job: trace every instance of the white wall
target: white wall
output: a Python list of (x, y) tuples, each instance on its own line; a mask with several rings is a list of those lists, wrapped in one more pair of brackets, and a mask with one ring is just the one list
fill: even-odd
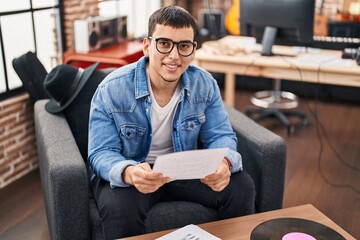
[(147, 35), (148, 19), (151, 14), (161, 6), (160, 0), (123, 0), (116, 2), (104, 2), (99, 4), (100, 10), (100, 16), (111, 17), (122, 15), (128, 16), (128, 21), (127, 25), (128, 29), (128, 33), (130, 37), (136, 37), (134, 38), (142, 37)]

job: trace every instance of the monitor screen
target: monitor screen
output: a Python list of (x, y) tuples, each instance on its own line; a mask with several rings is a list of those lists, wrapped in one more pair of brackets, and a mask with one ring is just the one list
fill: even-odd
[(313, 41), (314, 16), (315, 10), (315, 0), (240, 0), (240, 34), (244, 36), (251, 36), (256, 38), (259, 43), (261, 39), (262, 48), (261, 55), (272, 55), (272, 46), (274, 43), (284, 45), (309, 46)]

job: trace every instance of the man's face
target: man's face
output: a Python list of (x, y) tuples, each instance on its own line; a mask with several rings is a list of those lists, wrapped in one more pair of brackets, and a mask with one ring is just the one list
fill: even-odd
[(156, 43), (155, 39), (160, 38), (166, 38), (170, 39), (175, 42), (184, 41), (194, 41), (194, 33), (192, 27), (184, 28), (180, 28), (176, 29), (169, 26), (160, 25), (156, 25), (155, 30), (151, 36), (153, 39), (151, 40), (147, 38), (144, 39), (144, 54), (149, 57), (149, 72), (150, 78), (152, 82), (158, 84), (173, 83), (177, 83), (181, 76), (183, 72), (185, 72), (192, 60), (194, 59), (195, 51), (190, 56), (186, 57), (179, 55), (176, 43), (170, 53), (163, 54), (159, 52), (156, 48)]

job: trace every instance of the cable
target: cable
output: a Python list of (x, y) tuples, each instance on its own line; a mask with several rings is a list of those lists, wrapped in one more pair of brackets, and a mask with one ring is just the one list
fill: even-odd
[(321, 167), (321, 161), (323, 150), (323, 142), (322, 140), (319, 126), (320, 126), (318, 117), (317, 119), (316, 117), (316, 130), (318, 139), (320, 144), (320, 148), (317, 163), (317, 167), (318, 171), (320, 174), (322, 179), (329, 185), (336, 188), (348, 188), (352, 190), (356, 193), (360, 195), (360, 191), (351, 185), (347, 184), (338, 184), (331, 181), (326, 177)]
[[(333, 151), (336, 156), (343, 164), (349, 168), (350, 168), (355, 171), (360, 171), (360, 168), (357, 167), (350, 164), (343, 159), (337, 151), (330, 140), (324, 126), (318, 118), (317, 113), (316, 111), (316, 117), (318, 121), (322, 131), (330, 147)], [(321, 66), (326, 63), (328, 62), (326, 61), (322, 62), (324, 63), (320, 63), (317, 72), (317, 83), (319, 83), (320, 74)], [(316, 102), (315, 106), (317, 106), (318, 91), (318, 87), (317, 86), (316, 95)], [(332, 58), (331, 62), (333, 60)]]
[[(315, 110), (311, 109), (310, 105), (309, 105), (307, 92), (302, 84), (305, 97), (307, 107), (309, 111), (314, 118), (316, 123), (316, 127), (317, 137), (320, 144), (319, 154), (318, 156), (317, 165), (318, 171), (325, 182), (329, 185), (333, 187), (340, 188), (348, 188), (352, 190), (356, 193), (360, 194), (360, 191), (351, 185), (345, 184), (339, 184), (331, 182), (330, 180), (326, 178), (324, 173), (321, 167), (321, 161), (323, 150), (323, 141), (321, 136), (321, 132), (322, 132), (330, 147), (339, 161), (347, 167), (355, 171), (360, 171), (360, 168), (353, 166), (342, 159), (334, 147), (328, 136), (326, 131), (318, 116), (317, 106), (318, 100), (318, 90), (320, 83), (320, 74), (321, 66), (334, 60), (335, 59), (327, 59), (329, 60), (322, 61), (319, 65), (317, 69), (317, 82), (316, 80), (317, 85), (315, 93)], [(292, 63), (282, 56), (283, 60), (293, 67), (299, 72), (300, 76), (300, 82), (304, 82), (302, 70), (297, 66)]]

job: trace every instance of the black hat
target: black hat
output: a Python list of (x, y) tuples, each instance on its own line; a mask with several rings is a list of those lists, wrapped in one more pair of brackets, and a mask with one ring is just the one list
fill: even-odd
[(58, 113), (65, 109), (76, 97), (89, 79), (90, 79), (92, 75), (99, 63), (96, 63), (85, 69), (77, 68), (70, 65), (62, 64), (55, 67), (46, 77), (44, 81), (44, 87), (48, 93), (52, 98), (45, 106), (46, 110), (51, 113)]

